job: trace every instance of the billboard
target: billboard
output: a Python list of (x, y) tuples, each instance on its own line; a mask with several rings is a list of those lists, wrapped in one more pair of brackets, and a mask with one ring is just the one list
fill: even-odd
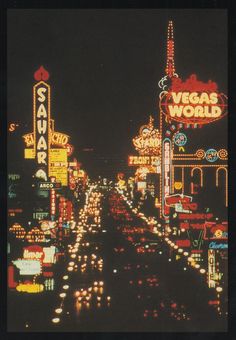
[[(50, 156), (49, 173), (49, 177), (55, 177), (57, 182), (60, 182), (62, 186), (67, 186), (68, 184), (68, 180), (67, 161), (67, 149), (51, 149), (50, 152)], [(57, 163), (63, 163), (66, 165), (62, 166), (57, 166), (56, 162)]]
[(160, 101), (160, 108), (162, 113), (166, 116), (169, 121), (175, 121), (187, 124), (197, 124), (202, 125), (211, 123), (224, 117), (227, 113), (227, 97), (223, 93), (219, 93), (217, 84), (210, 80), (206, 83), (198, 80), (196, 75), (192, 74), (186, 81), (182, 81), (179, 77), (172, 77), (171, 82), (170, 91), (164, 91)]
[(36, 275), (41, 273), (41, 265), (40, 260), (34, 259), (18, 259), (12, 262), (20, 271), (20, 275)]
[(34, 139), (35, 141), (34, 148), (36, 159), (36, 161), (40, 168), (44, 167), (47, 174), (47, 170), (49, 162), (49, 157), (50, 135), (50, 86), (43, 81), (39, 81), (33, 88), (33, 103), (34, 125)]
[(128, 158), (128, 165), (131, 166), (140, 166), (144, 165), (146, 166), (150, 165), (152, 166), (157, 165), (160, 161), (160, 157), (156, 156), (131, 156), (131, 154)]
[(139, 131), (139, 135), (137, 137), (133, 138), (133, 143), (135, 148), (139, 153), (141, 155), (158, 155), (160, 154), (161, 142), (161, 135), (159, 131), (159, 130), (154, 128), (153, 123), (154, 119), (150, 116), (149, 122), (147, 125), (143, 125), (140, 129)]

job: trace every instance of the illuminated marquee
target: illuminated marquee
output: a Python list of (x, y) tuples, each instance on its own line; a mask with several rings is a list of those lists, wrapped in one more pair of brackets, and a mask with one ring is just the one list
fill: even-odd
[(228, 244), (226, 243), (219, 243), (212, 241), (211, 243), (210, 241), (209, 248), (212, 249), (228, 249)]
[(171, 191), (171, 163), (172, 165), (171, 156), (171, 141), (169, 138), (165, 138), (163, 142), (163, 146), (162, 157), (163, 157), (162, 162), (162, 175), (163, 173), (162, 180), (162, 193), (163, 211), (163, 215), (166, 216), (166, 205), (164, 204), (165, 200), (166, 197), (170, 195)]
[(215, 250), (211, 249), (209, 249), (208, 252), (208, 284), (209, 288), (215, 288), (215, 276), (216, 272), (215, 263)]
[(160, 158), (156, 156), (129, 156), (128, 159), (128, 165), (131, 166), (141, 166), (145, 165), (145, 166), (149, 165), (151, 166), (156, 165), (157, 162), (160, 161)]
[(20, 271), (20, 275), (37, 275), (41, 273), (41, 264), (39, 260), (31, 259), (18, 259), (15, 261), (13, 261), (13, 263)]
[(33, 96), (34, 118), (34, 133), (35, 139), (34, 137), (35, 143), (34, 147), (35, 149), (36, 161), (39, 166), (43, 166), (48, 167), (49, 155), (50, 133), (50, 86), (43, 81), (38, 82), (33, 88)]
[[(55, 189), (52, 189), (50, 192), (50, 208), (51, 218), (54, 219), (56, 211), (56, 194)], [(56, 180), (56, 178), (55, 177), (51, 177), (51, 181), (52, 183), (50, 184), (54, 184)]]
[(138, 151), (140, 155), (159, 155), (160, 153), (161, 141), (161, 136), (158, 129), (154, 129), (153, 122), (154, 119), (150, 116), (150, 119), (148, 124), (141, 127), (139, 131), (139, 135), (137, 137), (133, 138), (133, 143), (136, 150)]
[(21, 284), (17, 285), (16, 289), (18, 292), (33, 293), (39, 293), (43, 291), (44, 290), (44, 286), (41, 284), (37, 284), (33, 283), (31, 284), (27, 283), (29, 284)]
[[(68, 184), (68, 180), (67, 161), (67, 150), (66, 148), (62, 148), (60, 149), (51, 149), (50, 152), (49, 177), (55, 177), (57, 182), (60, 182), (62, 186), (67, 186)], [(64, 165), (63, 165), (59, 163), (64, 163)]]
[[(54, 146), (67, 147), (68, 142), (69, 140), (69, 136), (65, 134), (53, 131), (51, 131), (50, 136), (51, 136), (50, 141), (51, 146)], [(24, 135), (23, 134), (23, 138), (27, 148), (33, 147), (35, 143), (33, 142), (35, 141), (33, 133), (29, 133)]]
[(30, 133), (23, 135), (23, 138), (27, 148), (28, 147), (34, 146), (34, 139), (35, 141), (34, 136), (34, 134), (33, 133)]
[(57, 132), (53, 132), (51, 136), (51, 145), (62, 146), (62, 147), (67, 145), (69, 140), (69, 136), (65, 134)]
[(23, 257), (25, 259), (38, 260), (42, 261), (44, 257), (44, 255), (43, 248), (39, 246), (35, 245), (33, 246), (31, 246), (24, 248)]
[(176, 145), (179, 147), (184, 146), (187, 142), (187, 136), (183, 133), (178, 132), (178, 133), (175, 134), (173, 139), (174, 139), (175, 146)]
[(45, 255), (43, 259), (43, 263), (55, 263), (56, 261), (55, 255), (56, 251), (56, 247), (55, 246), (51, 246), (49, 247), (44, 247), (43, 249), (44, 255)]
[(223, 94), (218, 92), (216, 83), (209, 81), (205, 83), (198, 81), (196, 75), (192, 75), (183, 83), (181, 79), (176, 77), (172, 78), (172, 83), (169, 91), (163, 93), (160, 102), (160, 108), (162, 113), (167, 116), (168, 121), (172, 120), (187, 124), (207, 124), (222, 118), (227, 114), (227, 97)]

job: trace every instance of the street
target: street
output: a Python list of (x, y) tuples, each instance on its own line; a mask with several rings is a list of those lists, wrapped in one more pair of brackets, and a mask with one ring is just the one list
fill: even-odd
[[(210, 295), (203, 278), (181, 260), (175, 260), (173, 252), (162, 239), (151, 232), (149, 226), (133, 213), (118, 193), (99, 191), (97, 186), (91, 186), (87, 193), (85, 207), (79, 211), (77, 225), (73, 231), (73, 236), (67, 248), (63, 268), (57, 274), (54, 292), (43, 297), (35, 296), (33, 300), (25, 298), (18, 293), (9, 294), (9, 312), (11, 316), (11, 323), (8, 328), (13, 327), (19, 331), (43, 331), (42, 327), (55, 331), (76, 331), (136, 331), (176, 331), (180, 330), (193, 331), (199, 328), (209, 331), (215, 326), (214, 321), (217, 316), (215, 310), (207, 304)], [(18, 307), (24, 302), (26, 314), (20, 314)], [(218, 325), (220, 329), (225, 320), (219, 319)]]

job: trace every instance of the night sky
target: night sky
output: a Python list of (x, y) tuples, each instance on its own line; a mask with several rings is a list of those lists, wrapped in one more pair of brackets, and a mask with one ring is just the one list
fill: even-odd
[[(19, 122), (22, 133), (32, 132), (32, 87), (34, 83), (33, 73), (41, 64), (49, 71), (52, 90), (52, 116), (55, 120), (55, 130), (71, 135), (71, 142), (75, 147), (74, 155), (81, 161), (89, 174), (107, 174), (108, 169), (112, 175), (127, 166), (127, 155), (135, 153), (131, 140), (137, 133), (140, 126), (147, 122), (149, 114), (157, 111), (158, 82), (164, 74), (166, 59), (166, 36), (168, 20), (174, 20), (175, 52), (176, 71), (183, 80), (194, 72), (202, 82), (211, 79), (217, 82), (221, 91), (227, 94), (227, 19), (225, 10), (66, 10), (43, 10), (8, 10), (8, 120)], [(199, 141), (199, 136), (203, 145), (211, 147), (225, 145), (227, 138), (227, 118), (192, 133), (192, 141)], [(83, 148), (93, 148), (94, 152), (84, 152)], [(16, 157), (13, 150), (9, 157)], [(155, 117), (157, 123), (157, 113)]]

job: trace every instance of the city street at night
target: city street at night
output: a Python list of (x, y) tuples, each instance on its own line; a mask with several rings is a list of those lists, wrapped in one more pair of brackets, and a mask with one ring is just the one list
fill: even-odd
[[(117, 191), (98, 191), (99, 187), (94, 185), (87, 192), (87, 203), (84, 208), (79, 211), (77, 225), (73, 230), (73, 234), (65, 252), (65, 259), (57, 276), (57, 282), (53, 296), (35, 299), (34, 304), (20, 295), (12, 294), (9, 298), (9, 312), (17, 322), (16, 330), (41, 331), (45, 330), (56, 331), (117, 331), (121, 329), (125, 331), (168, 331), (177, 331), (181, 330), (194, 331), (200, 327), (205, 331), (211, 331), (217, 317), (219, 330), (224, 324), (225, 320), (218, 317), (215, 309), (207, 304), (207, 300), (217, 298), (207, 290), (202, 275), (197, 273), (189, 266), (185, 254), (178, 259), (178, 252), (154, 232), (149, 224), (134, 213), (130, 207)], [(21, 315), (16, 305), (20, 306), (23, 302), (28, 313)], [(199, 295), (203, 297), (199, 302)]]
[(85, 11), (41, 10), (9, 10), (8, 17), (8, 121), (7, 214), (7, 326), (11, 332), (227, 332), (228, 320), (228, 202), (227, 99), (227, 18), (224, 11), (178, 10)]

